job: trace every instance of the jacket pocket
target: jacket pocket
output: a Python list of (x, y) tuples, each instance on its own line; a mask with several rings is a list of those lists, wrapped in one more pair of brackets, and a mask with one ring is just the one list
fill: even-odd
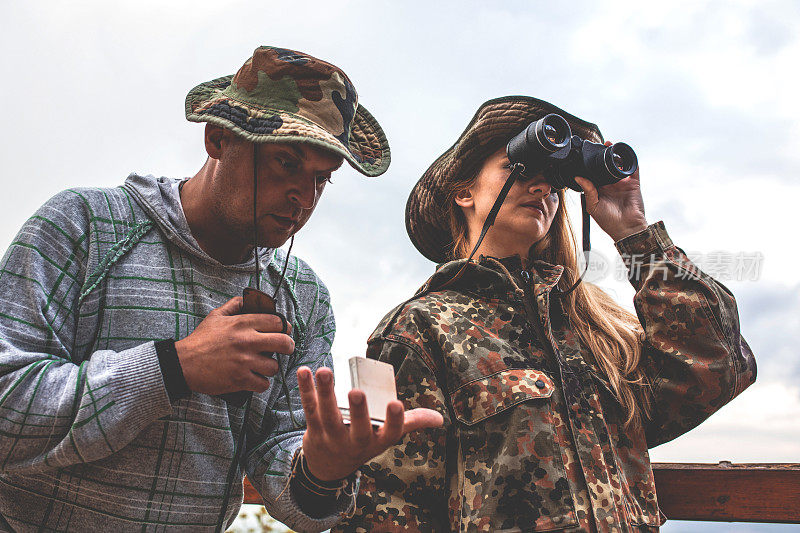
[(458, 511), (461, 530), (496, 531), (504, 530), (547, 531), (570, 527), (577, 524), (574, 502), (566, 472), (561, 447), (556, 444), (556, 424), (564, 424), (553, 409), (555, 387), (549, 376), (538, 369), (507, 369), (465, 383), (450, 395), (454, 414), (459, 423), (456, 432), (458, 444)]
[(532, 369), (508, 369), (464, 384), (455, 391), (452, 396), (453, 409), (457, 419), (464, 424), (473, 425), (485, 419), (510, 408), (525, 401), (551, 397), (554, 390), (553, 382), (544, 372)]

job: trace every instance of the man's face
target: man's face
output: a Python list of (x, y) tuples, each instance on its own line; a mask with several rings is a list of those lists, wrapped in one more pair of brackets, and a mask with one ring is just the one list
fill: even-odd
[(229, 136), (229, 149), (225, 151), (220, 161), (222, 182), (219, 188), (224, 190), (215, 200), (215, 209), (232, 232), (235, 239), (244, 239), (253, 242), (253, 147), (257, 150), (257, 193), (256, 214), (259, 246), (275, 248), (280, 246), (303, 226), (312, 214), (331, 175), (343, 162), (342, 156), (321, 148), (301, 143), (250, 143)]

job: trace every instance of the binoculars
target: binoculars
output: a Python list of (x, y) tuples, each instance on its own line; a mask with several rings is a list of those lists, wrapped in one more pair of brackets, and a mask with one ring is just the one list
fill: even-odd
[(633, 174), (638, 169), (638, 161), (635, 153), (629, 145), (621, 142), (608, 146), (591, 142), (573, 134), (567, 121), (560, 115), (552, 113), (530, 124), (521, 132), (513, 137), (507, 145), (507, 154), (511, 163), (521, 163), (524, 167), (523, 173), (531, 176), (540, 171), (551, 186), (558, 189), (568, 188), (578, 191), (582, 190), (574, 179), (577, 176), (587, 178), (597, 187), (617, 182)]

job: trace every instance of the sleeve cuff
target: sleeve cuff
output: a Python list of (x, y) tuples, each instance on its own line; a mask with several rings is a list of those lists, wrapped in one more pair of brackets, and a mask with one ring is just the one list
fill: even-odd
[(184, 377), (173, 339), (168, 339), (155, 342), (155, 347), (165, 386), (168, 395), (171, 401), (183, 399), (191, 396), (191, 392)]
[(672, 241), (665, 229), (663, 221), (659, 221), (649, 226), (643, 230), (626, 237), (616, 242), (615, 245), (618, 251), (623, 257), (635, 255), (650, 254), (663, 251), (674, 246)]
[[(153, 342), (149, 342), (121, 352), (108, 351), (103, 364), (113, 368), (114, 376), (117, 386), (117, 404), (126, 421), (124, 433), (129, 434), (131, 439), (154, 420), (172, 414), (172, 408), (158, 361), (157, 353)], [(98, 361), (104, 359), (97, 356)]]
[(290, 484), (290, 489), (299, 506), (311, 517), (318, 519), (332, 514), (337, 510), (339, 497), (352, 482), (351, 478), (357, 474), (339, 480), (325, 481), (317, 479), (308, 469), (305, 457), (302, 450), (295, 454), (292, 464), (292, 474)]

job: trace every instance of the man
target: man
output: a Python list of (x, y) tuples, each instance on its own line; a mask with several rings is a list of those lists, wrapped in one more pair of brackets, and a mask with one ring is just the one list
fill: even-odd
[[(372, 431), (362, 391), (350, 392), (351, 426), (342, 424), (333, 392), (330, 349), (335, 328), (327, 289), (305, 262), (276, 250), (311, 216), (328, 179), (344, 160), (366, 176), (384, 173), (391, 159), (386, 138), (376, 120), (359, 104), (352, 84), (339, 68), (298, 52), (261, 46), (236, 74), (199, 85), (186, 96), (187, 119), (206, 123), (204, 139), (208, 160), (188, 182), (131, 175), (119, 189), (71, 189), (52, 198), (26, 223), (4, 257), (0, 281), (0, 527), (10, 530), (165, 531), (222, 529), (233, 520), (241, 503), (243, 469), (261, 494), (270, 513), (297, 530), (325, 530), (351, 510), (358, 482), (357, 468), (411, 430), (441, 423), (441, 416), (426, 410), (404, 413), (399, 401), (389, 405), (385, 427)], [(242, 287), (260, 287), (275, 295), (279, 315), (243, 313)], [(256, 393), (243, 407), (242, 391)]]

